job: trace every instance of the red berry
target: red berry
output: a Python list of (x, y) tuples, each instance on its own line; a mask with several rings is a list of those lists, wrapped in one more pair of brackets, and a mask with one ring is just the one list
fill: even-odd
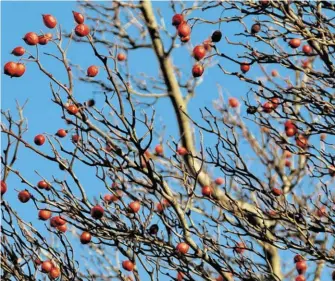
[(7, 190), (7, 184), (3, 181), (1, 181), (1, 195), (5, 194)]
[(72, 139), (71, 137), (73, 143), (78, 143), (80, 139), (80, 136), (78, 135), (72, 135)]
[(191, 29), (189, 25), (185, 22), (181, 23), (178, 27), (178, 35), (181, 37), (186, 37), (190, 35), (191, 33)]
[(300, 46), (301, 42), (301, 40), (296, 38), (292, 39), (289, 41), (289, 43), (290, 47), (296, 49), (294, 48), (298, 48)]
[(284, 123), (285, 129), (291, 128), (293, 128), (291, 127), (296, 128), (296, 125), (290, 120), (288, 120)]
[(23, 203), (25, 203), (29, 201), (31, 197), (31, 194), (26, 190), (22, 190), (24, 191), (20, 191), (18, 194), (18, 199)]
[(66, 220), (62, 218), (60, 217), (62, 216), (56, 216), (52, 218), (52, 222), (53, 220), (52, 224), (56, 226), (56, 227), (61, 226), (66, 224)]
[(39, 41), (38, 35), (37, 34), (33, 32), (30, 32), (26, 34), (23, 39), (27, 45), (37, 45)]
[(247, 73), (250, 69), (250, 65), (246, 63), (242, 63), (240, 66), (240, 68), (243, 73)]
[(57, 222), (56, 217), (52, 217), (50, 220), (50, 226), (53, 227), (57, 227)]
[(132, 202), (128, 205), (130, 210), (132, 211), (130, 212), (136, 213), (140, 210), (141, 206), (140, 202), (138, 201), (134, 201)]
[(67, 225), (65, 224), (63, 225), (61, 225), (56, 227), (58, 231), (63, 232), (61, 233), (65, 233), (67, 230)]
[(290, 160), (285, 160), (285, 166), (287, 167), (291, 167), (292, 164)]
[(83, 24), (85, 19), (84, 20), (84, 16), (80, 13), (73, 11), (72, 11), (74, 19), (76, 22), (76, 23), (81, 24)]
[(117, 56), (117, 60), (120, 61), (125, 61), (126, 59), (126, 55), (123, 53), (119, 53)]
[(25, 50), (24, 47), (19, 46), (19, 47), (14, 48), (11, 53), (16, 56), (21, 56), (25, 54)]
[(184, 20), (184, 19), (183, 15), (179, 14), (175, 14), (172, 19), (172, 25), (176, 26), (177, 28)]
[(104, 201), (109, 204), (112, 202), (116, 202), (117, 201), (122, 197), (122, 193), (121, 191), (117, 191), (116, 194), (117, 195), (111, 194), (106, 194), (104, 197)]
[(26, 68), (24, 64), (22, 63), (17, 63), (17, 67), (15, 72), (14, 77), (21, 77), (25, 72)]
[(58, 137), (63, 138), (67, 135), (67, 131), (63, 129), (59, 129), (56, 134)]
[(305, 54), (310, 55), (311, 54), (313, 50), (311, 46), (309, 45), (304, 45), (302, 48), (302, 50)]
[(261, 27), (260, 23), (256, 23), (252, 25), (251, 29), (251, 33), (254, 34), (258, 33), (261, 29)]
[(229, 98), (228, 101), (229, 105), (233, 108), (235, 108), (239, 106), (239, 102), (237, 98), (231, 97), (233, 98)]
[(85, 231), (81, 234), (80, 238), (80, 242), (83, 244), (88, 244), (91, 240), (91, 234), (88, 232)]
[(49, 273), (50, 280), (51, 279), (57, 279), (60, 275), (60, 269), (57, 267), (53, 267)]
[(45, 221), (51, 218), (52, 213), (48, 210), (40, 210), (38, 214), (39, 219)]
[(161, 213), (161, 211), (162, 213), (165, 208), (165, 205), (162, 203), (157, 203), (156, 208), (157, 212)]
[(208, 197), (210, 197), (213, 193), (213, 188), (210, 186), (206, 186), (202, 187), (202, 195)]
[(317, 208), (316, 214), (319, 218), (320, 216), (320, 218), (325, 216), (326, 215), (327, 215), (326, 207), (325, 206), (321, 206), (318, 210)]
[(183, 147), (179, 147), (177, 150), (177, 153), (182, 156), (186, 155), (188, 153), (187, 149)]
[(84, 37), (88, 35), (90, 32), (90, 30), (88, 26), (84, 24), (78, 24), (75, 29), (75, 34), (80, 37)]
[(297, 136), (296, 141), (296, 145), (303, 149), (306, 149), (308, 146), (308, 142), (307, 138), (303, 135), (301, 135), (301, 134)]
[(194, 78), (198, 77), (202, 76), (202, 75), (204, 71), (204, 67), (200, 64), (195, 64), (192, 68), (192, 73), (193, 77), (196, 77)]
[(296, 263), (296, 270), (297, 270), (299, 274), (303, 274), (305, 273), (307, 269), (307, 265), (305, 261), (300, 261)]
[(50, 38), (48, 36), (44, 35), (40, 35), (39, 37), (38, 35), (38, 41), (39, 39), (38, 43), (41, 45), (45, 45), (49, 42)]
[(306, 278), (302, 275), (301, 274), (299, 275), (295, 278), (295, 281), (306, 281)]
[(92, 218), (96, 219), (100, 219), (102, 218), (104, 214), (104, 209), (99, 205), (94, 206), (91, 210), (91, 214)]
[(215, 179), (215, 183), (218, 185), (221, 185), (225, 183), (223, 182), (225, 182), (223, 178), (220, 177)]
[(235, 251), (239, 254), (243, 254), (244, 250), (245, 252), (245, 247), (246, 247), (244, 243), (243, 242), (239, 242), (239, 244), (238, 242), (235, 248)]
[(122, 262), (122, 266), (125, 270), (129, 271), (133, 271), (135, 266), (134, 267), (134, 263), (128, 260)]
[(45, 139), (44, 135), (40, 134), (36, 136), (35, 135), (34, 142), (35, 144), (39, 146), (43, 145), (44, 144), (46, 139)]
[(262, 107), (264, 112), (269, 113), (271, 113), (273, 111), (273, 107), (274, 108), (272, 103), (270, 102), (265, 102)]
[(195, 59), (199, 61), (200, 60), (204, 58), (206, 54), (206, 50), (204, 46), (203, 45), (200, 45), (196, 46), (193, 50), (193, 55)]
[(44, 261), (41, 266), (41, 271), (45, 273), (48, 273), (52, 270), (53, 266), (52, 262), (48, 260), (46, 261)]
[(279, 196), (283, 194), (283, 191), (281, 189), (274, 187), (271, 189), (272, 194), (275, 196)]
[(277, 70), (272, 70), (271, 72), (271, 76), (274, 77), (280, 76), (279, 75), (279, 74)]
[(297, 130), (296, 127), (290, 127), (285, 130), (287, 138), (288, 137), (292, 137), (296, 135), (297, 134)]
[(295, 255), (294, 259), (294, 263), (301, 262), (299, 261), (304, 261), (304, 259), (301, 255), (297, 254), (298, 255)]
[(50, 186), (46, 181), (42, 180), (43, 181), (39, 181), (37, 185), (39, 187), (37, 188), (43, 189), (50, 190)]
[(90, 77), (94, 77), (98, 74), (99, 70), (97, 66), (93, 65), (89, 67), (88, 66), (87, 72), (87, 76)]
[(280, 99), (275, 97), (272, 97), (274, 98), (270, 98), (272, 99), (270, 100), (272, 104), (272, 106), (275, 110), (279, 105), (280, 103)]
[(163, 153), (163, 146), (160, 144), (155, 147), (155, 151), (157, 155), (162, 155)]
[(57, 25), (57, 21), (55, 17), (49, 14), (45, 14), (47, 15), (42, 15), (43, 17), (43, 21), (45, 25), (46, 26), (51, 29), (55, 27)]
[(176, 250), (177, 252), (182, 254), (186, 254), (187, 253), (189, 249), (189, 245), (187, 243), (183, 242), (182, 242), (178, 244), (177, 243)]
[(7, 62), (4, 66), (4, 74), (5, 74), (12, 77), (15, 76), (17, 69), (17, 63), (13, 62)]
[(73, 104), (71, 106), (70, 104), (67, 108), (68, 113), (72, 115), (76, 115), (77, 114), (79, 110), (77, 106)]

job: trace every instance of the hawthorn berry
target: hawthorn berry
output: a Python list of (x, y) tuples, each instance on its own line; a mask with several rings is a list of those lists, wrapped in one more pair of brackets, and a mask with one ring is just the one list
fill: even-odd
[(88, 35), (89, 35), (90, 31), (89, 27), (87, 25), (83, 24), (78, 24), (75, 29), (75, 34), (80, 37), (84, 37)]
[(199, 61), (200, 60), (204, 58), (206, 54), (206, 50), (204, 46), (202, 45), (197, 45), (193, 50), (193, 55), (195, 59)]
[(77, 24), (83, 24), (85, 19), (83, 15), (82, 14), (78, 12), (72, 11), (74, 19), (75, 20)]
[(196, 78), (202, 76), (202, 75), (204, 71), (204, 67), (200, 64), (195, 64), (192, 68), (192, 74), (194, 78)]
[(99, 72), (99, 68), (97, 66), (93, 65), (92, 65), (88, 67), (87, 72), (87, 76), (90, 77), (95, 77)]
[(46, 26), (51, 29), (55, 27), (56, 27), (57, 23), (57, 21), (55, 17), (49, 14), (44, 14), (46, 15), (42, 15), (43, 19), (43, 21), (45, 25)]
[(176, 247), (176, 250), (178, 253), (185, 254), (187, 253), (190, 247), (187, 243), (183, 242), (179, 243), (178, 243)]
[(290, 47), (296, 49), (294, 48), (298, 48), (300, 46), (301, 42), (301, 40), (297, 38), (293, 38), (295, 39), (291, 39), (289, 42)]
[(52, 214), (49, 210), (43, 209), (45, 210), (40, 210), (38, 214), (39, 219), (45, 221), (51, 218)]
[(91, 240), (91, 234), (89, 232), (85, 231), (81, 234), (80, 238), (80, 242), (83, 244), (88, 244)]
[(135, 266), (134, 267), (134, 263), (128, 260), (122, 262), (122, 266), (125, 270), (129, 271), (133, 271)]
[(178, 30), (178, 35), (181, 37), (186, 37), (190, 35), (191, 33), (191, 27), (185, 22), (181, 23), (178, 27), (177, 32)]
[(140, 202), (138, 201), (135, 201), (131, 202), (128, 206), (131, 211), (131, 212), (136, 213), (140, 210), (141, 206)]
[(184, 23), (184, 18), (182, 14), (175, 14), (172, 18), (172, 25), (178, 27), (183, 21)]
[(117, 56), (117, 60), (121, 62), (126, 60), (126, 55), (123, 53), (119, 53)]
[(16, 73), (17, 69), (17, 63), (13, 62), (7, 62), (4, 66), (4, 74), (5, 74), (11, 77), (14, 77)]
[(19, 46), (15, 48), (14, 48), (11, 53), (12, 54), (16, 56), (21, 56), (25, 54), (25, 50), (24, 47)]
[(36, 135), (34, 139), (34, 143), (39, 146), (43, 145), (44, 144), (46, 139), (45, 139), (44, 135), (40, 134), (38, 135)]
[(104, 209), (99, 205), (94, 206), (91, 210), (91, 214), (92, 218), (96, 219), (100, 219), (102, 218), (104, 214)]
[(38, 35), (37, 34), (33, 32), (30, 32), (26, 34), (23, 39), (27, 45), (37, 45), (39, 41)]
[(1, 195), (5, 194), (7, 191), (7, 184), (3, 181), (1, 181)]
[(25, 203), (29, 201), (31, 197), (31, 194), (26, 190), (22, 190), (24, 191), (20, 191), (18, 194), (18, 199), (23, 203)]
[(42, 261), (41, 270), (44, 273), (49, 273), (52, 269), (54, 267), (51, 261), (48, 260), (43, 262)]

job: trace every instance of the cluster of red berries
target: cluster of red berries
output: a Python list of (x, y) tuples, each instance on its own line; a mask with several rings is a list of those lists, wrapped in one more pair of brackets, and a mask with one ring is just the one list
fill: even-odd
[(298, 134), (298, 130), (296, 126), (293, 121), (287, 120), (284, 125), (285, 127), (285, 132), (287, 137), (292, 137), (296, 136), (296, 145), (303, 149), (306, 149), (308, 146), (308, 140), (306, 136), (302, 134)]
[(262, 108), (263, 112), (267, 113), (271, 113), (273, 110), (277, 109), (278, 105), (279, 107), (280, 102), (279, 98), (274, 97), (269, 100), (271, 101), (265, 102), (262, 106)]
[(306, 277), (305, 279), (304, 275), (307, 269), (307, 265), (305, 260), (304, 259), (301, 255), (296, 255), (294, 258), (294, 262), (296, 265), (296, 269), (299, 275), (296, 277), (295, 281), (306, 281)]
[(35, 258), (35, 264), (38, 265), (36, 266), (41, 265), (41, 272), (48, 274), (50, 279), (57, 279), (60, 275), (61, 274), (60, 270), (56, 265), (55, 267), (53, 263), (51, 260), (47, 260), (43, 262), (41, 262), (41, 260), (37, 258), (36, 260)]
[(83, 15), (80, 13), (73, 11), (73, 15), (74, 19), (77, 24), (77, 25), (74, 30), (76, 35), (79, 37), (83, 37), (88, 36), (90, 32), (90, 28), (85, 24), (84, 23), (85, 19)]
[[(53, 37), (51, 33), (41, 34), (43, 35), (38, 35), (34, 32), (28, 32), (23, 38), (23, 39), (27, 45), (32, 46), (39, 44), (42, 45), (46, 45)], [(4, 65), (4, 73), (11, 77), (21, 77), (25, 72), (26, 68), (23, 63), (10, 61)], [(42, 15), (45, 26), (51, 29), (57, 26), (57, 21), (55, 17), (49, 14), (45, 14), (47, 15)], [(18, 46), (13, 49), (11, 53), (15, 56), (20, 57), (24, 55), (26, 51), (24, 47)]]
[(184, 16), (181, 14), (175, 14), (172, 19), (172, 25), (176, 27), (178, 34), (179, 38), (180, 36), (181, 41), (185, 43), (189, 41), (190, 39), (191, 32), (191, 28), (188, 24), (184, 19)]
[[(65, 233), (67, 230), (67, 224), (66, 226), (67, 221), (60, 216), (55, 216), (50, 218), (50, 226), (55, 228), (59, 231)], [(50, 215), (51, 216), (51, 212)]]

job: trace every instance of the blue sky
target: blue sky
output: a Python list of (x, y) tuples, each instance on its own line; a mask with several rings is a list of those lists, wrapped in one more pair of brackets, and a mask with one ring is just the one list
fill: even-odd
[[(15, 115), (16, 99), (21, 105), (28, 99), (28, 103), (24, 111), (28, 123), (29, 129), (24, 139), (32, 143), (34, 136), (41, 133), (53, 134), (60, 128), (67, 128), (60, 116), (60, 109), (50, 101), (51, 95), (48, 78), (41, 74), (35, 64), (29, 63), (24, 76), (19, 79), (12, 78), (2, 75), (1, 95), (1, 106), (3, 110), (9, 109)], [(50, 32), (43, 24), (41, 14), (51, 13), (55, 16), (60, 24), (68, 31), (75, 26), (72, 15), (72, 10), (78, 10), (76, 2), (9, 2), (1, 2), (2, 9), (1, 20), (2, 27), (1, 34), (2, 45), (1, 50), (1, 65), (11, 60), (17, 60), (10, 53), (14, 47), (22, 45), (34, 54), (34, 47), (27, 47), (21, 38), (29, 31), (39, 32), (41, 30), (45, 32)], [(199, 118), (199, 108), (206, 106), (212, 107), (213, 100), (218, 99), (218, 86), (222, 88), (227, 101), (227, 96), (244, 97), (251, 86), (241, 82), (236, 78), (222, 74), (218, 67), (214, 67), (205, 71), (204, 80), (196, 90), (195, 98), (189, 103), (189, 111), (194, 118)], [(53, 175), (64, 177), (55, 164), (42, 161), (27, 149), (21, 148), (16, 168), (21, 171), (23, 175), (33, 183), (37, 183), (41, 178), (33, 171), (38, 170), (40, 174), (47, 178)], [(151, 51), (135, 52), (130, 53), (128, 57), (132, 73), (144, 72), (154, 76), (157, 74), (157, 63)], [(16, 190), (20, 190), (26, 188), (12, 175), (7, 179), (8, 189), (6, 199), (13, 204), (26, 220), (33, 220), (38, 216), (36, 211), (31, 212), (33, 207), (31, 202), (25, 205), (18, 203)], [(171, 103), (167, 98), (163, 98), (155, 106), (157, 117), (166, 127), (165, 140), (171, 140), (170, 136), (178, 140), (177, 128), (171, 109)], [(87, 46), (72, 43), (69, 53), (70, 60), (74, 63), (79, 64), (85, 69), (92, 64), (100, 64), (93, 55), (91, 49)], [(174, 51), (173, 58), (176, 65), (183, 67), (185, 77), (191, 76), (191, 67), (194, 61), (189, 54), (188, 47), (184, 46)], [(78, 100), (84, 101), (88, 98), (95, 97), (98, 104), (103, 102), (103, 97), (92, 93), (97, 88), (81, 83), (75, 83), (75, 94)], [(209, 37), (212, 32), (217, 29), (217, 26), (199, 25), (192, 34), (192, 44), (196, 45)], [(49, 69), (60, 79), (65, 79), (65, 72), (55, 60), (44, 56), (42, 60), (45, 67)], [(94, 187), (90, 195), (95, 196), (103, 195), (105, 191), (103, 187), (97, 186), (95, 179), (82, 171), (81, 176), (87, 188)], [(223, 40), (218, 45), (220, 50), (227, 54), (235, 54), (239, 49), (228, 44)], [(221, 58), (220, 62), (230, 71), (239, 71), (239, 66)], [(170, 9), (165, 14), (167, 28), (173, 33), (173, 28), (170, 24), (172, 14)], [(257, 77), (263, 76), (259, 67), (254, 66), (248, 74)], [(224, 35), (231, 36), (239, 30), (223, 29)], [(55, 51), (55, 46), (46, 45), (39, 48), (50, 52)], [(206, 13), (207, 17), (219, 17), (220, 12), (216, 11)], [(164, 8), (167, 4), (164, 2), (155, 2), (154, 7)], [(205, 138), (205, 144), (212, 145), (217, 140)], [(44, 146), (41, 150), (48, 153), (49, 146)], [(68, 140), (65, 146), (69, 148), (74, 147)], [(39, 228), (44, 229), (41, 222)], [(240, 110), (245, 110), (244, 104)], [(266, 68), (271, 71), (271, 67)]]

